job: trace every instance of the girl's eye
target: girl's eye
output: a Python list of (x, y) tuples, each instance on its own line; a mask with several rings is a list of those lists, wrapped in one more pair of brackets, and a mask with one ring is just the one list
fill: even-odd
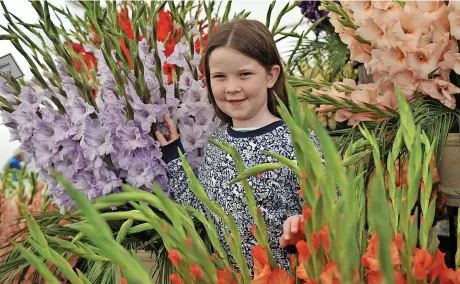
[(241, 73), (241, 76), (248, 76), (252, 74), (253, 73), (247, 72), (243, 72), (245, 73)]
[(224, 78), (224, 75), (214, 75), (213, 79), (214, 78)]

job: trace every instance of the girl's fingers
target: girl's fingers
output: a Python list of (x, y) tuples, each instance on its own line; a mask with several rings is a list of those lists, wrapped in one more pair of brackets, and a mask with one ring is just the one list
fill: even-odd
[(156, 130), (155, 135), (160, 144), (160, 146), (164, 146), (168, 145), (168, 142), (162, 134), (158, 131), (157, 132)]
[(280, 243), (280, 247), (283, 248), (288, 244), (286, 240), (283, 239), (283, 237), (281, 237), (279, 243)]
[(168, 127), (170, 135), (170, 140), (174, 141), (175, 140), (180, 137), (179, 136), (177, 130), (176, 124), (174, 123), (172, 119), (167, 116), (165, 116), (164, 119)]
[(298, 232), (299, 224), (299, 220), (301, 219), (297, 216), (295, 217), (294, 217), (291, 223), (290, 233), (295, 234)]
[(284, 240), (288, 240), (290, 239), (291, 223), (291, 218), (289, 218), (284, 222), (283, 227), (283, 233), (282, 237)]

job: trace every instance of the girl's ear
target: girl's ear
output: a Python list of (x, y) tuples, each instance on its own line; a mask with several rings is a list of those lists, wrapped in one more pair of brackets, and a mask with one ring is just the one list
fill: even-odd
[(275, 84), (279, 76), (280, 72), (281, 69), (279, 65), (276, 65), (272, 66), (271, 70), (267, 71), (267, 86), (268, 88), (272, 88)]

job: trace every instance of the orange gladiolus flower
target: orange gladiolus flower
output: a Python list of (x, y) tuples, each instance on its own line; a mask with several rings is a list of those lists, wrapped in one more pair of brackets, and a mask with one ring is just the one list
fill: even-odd
[(190, 237), (187, 237), (186, 240), (186, 246), (191, 249), (193, 246), (193, 245), (192, 241)]
[(304, 216), (304, 221), (306, 221), (311, 217), (313, 212), (312, 211), (305, 203), (302, 211), (303, 218)]
[(321, 273), (320, 278), (322, 284), (336, 284), (341, 283), (341, 276), (335, 264), (336, 263), (331, 262), (327, 264), (326, 264)]
[(182, 260), (181, 254), (176, 250), (172, 249), (168, 252), (168, 256), (169, 260), (173, 263), (173, 265), (177, 267), (177, 266)]
[[(376, 271), (366, 270), (365, 274), (367, 278), (367, 282), (365, 283), (372, 284), (381, 284), (382, 282), (382, 277), (380, 273), (381, 272)], [(394, 273), (395, 284), (404, 284), (407, 282), (406, 281), (401, 271), (397, 270), (395, 270)]]
[[(366, 252), (362, 257), (361, 261), (363, 265), (368, 267), (371, 271), (379, 271), (379, 264), (377, 250), (378, 252), (378, 238), (376, 232), (373, 232)], [(392, 264), (396, 266), (401, 264), (401, 262), (396, 241), (392, 241), (390, 245), (390, 249), (392, 260)]]
[(325, 227), (321, 228), (320, 232), (322, 244), (326, 252), (330, 252), (330, 244), (329, 239), (328, 228), (327, 226), (323, 226)]
[(251, 253), (253, 257), (254, 263), (254, 271), (255, 275), (263, 271), (264, 267), (267, 265), (269, 265), (268, 258), (266, 251), (261, 245), (257, 244), (252, 250)]
[(416, 248), (415, 250), (415, 254), (412, 258), (413, 266), (413, 273), (414, 277), (418, 280), (421, 280), (425, 278), (429, 273), (431, 269), (431, 267), (433, 263), (433, 256), (425, 249), (420, 249)]
[(224, 269), (226, 270), (219, 270), (217, 271), (218, 275), (218, 280), (216, 284), (237, 284), (237, 282), (232, 279), (231, 273), (229, 269)]
[(316, 233), (312, 233), (311, 236), (313, 248), (315, 252), (318, 251), (320, 245), (321, 237), (321, 236), (319, 232), (314, 232)]
[(296, 246), (299, 256), (299, 264), (296, 270), (296, 276), (300, 279), (305, 280), (305, 281), (309, 279), (308, 276), (305, 266), (311, 254), (311, 252), (309, 246), (307, 242), (303, 240), (296, 242)]
[(250, 226), (250, 230), (253, 236), (255, 237), (256, 229), (256, 227), (254, 226)]
[(398, 249), (401, 250), (404, 248), (404, 242), (403, 237), (400, 233), (396, 233), (395, 236), (395, 241), (394, 241)]
[(196, 264), (192, 264), (190, 267), (190, 273), (192, 277), (193, 280), (202, 280), (204, 279), (204, 275), (202, 269)]
[[(433, 280), (437, 277), (442, 275), (445, 274), (448, 269), (445, 263), (444, 257), (445, 255), (445, 253), (443, 253), (438, 249), (436, 252), (434, 257), (430, 275), (431, 280)], [(443, 283), (443, 281), (440, 282)]]
[(182, 281), (182, 279), (176, 274), (171, 274), (169, 278), (172, 283), (175, 284), (183, 284), (186, 282)]
[(270, 266), (268, 262), (268, 256), (265, 249), (260, 245), (256, 245), (252, 250), (251, 253), (253, 257), (254, 263), (254, 279), (250, 282), (253, 284), (259, 284), (268, 283), (268, 280), (270, 276), (271, 272)]
[(120, 284), (128, 284), (127, 280), (125, 278), (121, 277), (120, 282)]
[(447, 269), (444, 273), (440, 275), (440, 283), (452, 284), (456, 284), (460, 283), (460, 269), (452, 270), (454, 269)]
[(268, 282), (270, 284), (287, 284), (291, 282), (290, 278), (287, 274), (285, 270), (280, 268), (278, 268), (272, 271), (271, 273)]

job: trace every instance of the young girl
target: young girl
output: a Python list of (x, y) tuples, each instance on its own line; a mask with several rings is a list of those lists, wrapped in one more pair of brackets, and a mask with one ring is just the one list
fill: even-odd
[[(275, 92), (287, 106), (288, 104), (285, 78), (280, 57), (271, 33), (262, 23), (252, 20), (238, 20), (220, 25), (216, 31), (212, 33), (204, 56), (205, 72), (209, 98), (218, 116), (225, 124), (217, 130), (211, 138), (224, 141), (237, 149), (247, 168), (263, 163), (275, 161), (264, 154), (259, 150), (272, 151), (295, 160), (293, 145), (288, 128), (278, 114)], [(299, 185), (295, 175), (289, 168), (285, 167), (275, 171), (265, 172), (262, 176), (248, 178), (249, 183), (253, 188), (258, 206), (261, 210), (267, 225), (270, 243), (274, 256), (280, 266), (287, 269), (289, 265), (288, 254), (284, 247), (296, 238), (298, 221), (301, 217), (301, 201), (298, 193)], [(255, 246), (255, 240), (250, 231), (250, 226), (254, 224), (245, 202), (245, 191), (240, 183), (229, 185), (230, 181), (238, 175), (236, 168), (231, 157), (215, 146), (207, 145), (204, 162), (199, 170), (198, 178), (210, 199), (218, 203), (236, 222), (242, 238), (243, 250), (249, 265), (252, 267), (251, 249)], [(182, 148), (176, 127), (170, 118), (165, 118), (171, 134), (168, 140), (157, 131), (156, 136), (162, 146), (164, 159), (167, 164), (170, 177), (169, 191), (172, 199), (179, 203), (186, 204), (203, 210), (199, 201), (188, 187), (186, 175), (181, 165), (177, 149)], [(225, 226), (219, 218), (214, 218), (223, 246), (229, 251), (224, 235)], [(311, 138), (319, 150), (319, 143), (312, 133)]]

